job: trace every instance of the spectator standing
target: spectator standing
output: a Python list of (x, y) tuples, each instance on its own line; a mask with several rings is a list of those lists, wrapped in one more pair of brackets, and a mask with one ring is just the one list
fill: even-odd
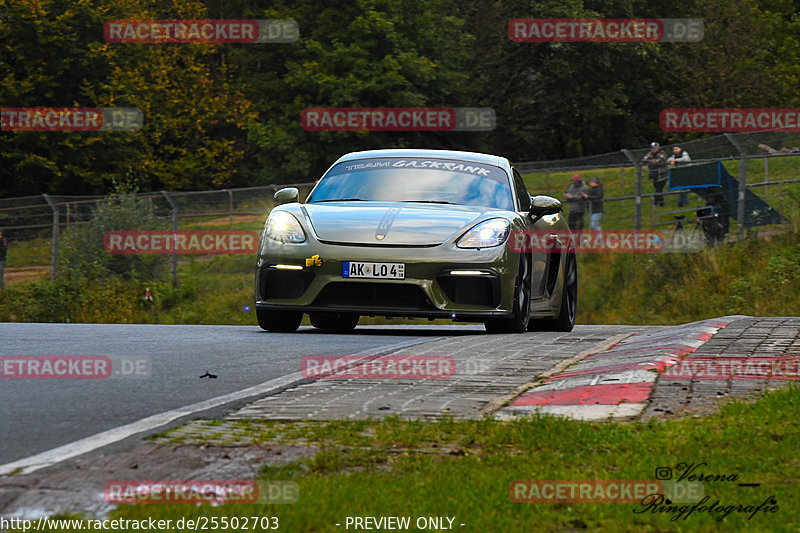
[(650, 152), (643, 158), (642, 163), (648, 167), (650, 179), (653, 183), (656, 194), (654, 200), (656, 206), (664, 206), (663, 190), (665, 186), (668, 176), (668, 166), (666, 153), (661, 149), (659, 142), (652, 142)]
[(572, 176), (570, 185), (565, 193), (565, 200), (569, 207), (568, 224), (571, 230), (582, 230), (584, 226), (584, 217), (588, 196), (589, 189), (583, 181), (579, 174), (577, 173)]
[(603, 214), (603, 207), (604, 189), (598, 178), (590, 178), (589, 185), (588, 198), (590, 206), (590, 228), (597, 231), (601, 231), (600, 221)]
[(0, 229), (0, 288), (4, 288), (4, 273), (6, 262), (7, 248), (8, 244), (7, 240), (3, 235), (2, 231)]
[[(668, 158), (668, 164), (674, 165), (676, 167), (681, 167), (688, 166), (691, 161), (689, 154), (679, 146), (673, 146), (673, 155)], [(683, 207), (689, 205), (689, 196), (687, 191), (682, 191), (678, 197), (678, 207)]]

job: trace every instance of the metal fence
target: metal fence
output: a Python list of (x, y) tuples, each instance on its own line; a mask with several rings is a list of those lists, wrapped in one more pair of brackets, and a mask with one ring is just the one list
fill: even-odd
[[(605, 211), (602, 227), (625, 229), (662, 226), (675, 223), (676, 216), (690, 217), (693, 210), (704, 205), (698, 196), (691, 197), (693, 204), (684, 209), (673, 209), (671, 200), (680, 192), (664, 190), (667, 206), (660, 208), (654, 204), (656, 196), (645, 182), (641, 161), (649, 147), (625, 149), (612, 153), (563, 160), (519, 162), (515, 165), (524, 175), (532, 193), (561, 197), (568, 183), (570, 174), (577, 171), (593, 176), (601, 176), (606, 184)], [(731, 231), (740, 239), (744, 233), (745, 192), (749, 189), (796, 223), (800, 217), (800, 133), (759, 132), (721, 135), (680, 143), (695, 163), (722, 161), (731, 174), (739, 180), (738, 217)], [(114, 198), (110, 196), (45, 195), (0, 199), (0, 227), (10, 242), (7, 274), (21, 266), (56, 275), (58, 266), (59, 235), (71, 226), (89, 222), (99, 204)], [(165, 229), (177, 230), (190, 225), (227, 223), (230, 228), (252, 216), (253, 228), (260, 228), (266, 214), (273, 206), (273, 195), (278, 187), (293, 186), (301, 188), (301, 199), (309, 192), (314, 183), (293, 184), (208, 191), (143, 193), (135, 196), (148, 202), (151, 211), (162, 221)], [(171, 255), (171, 269), (175, 277), (177, 256)], [(661, 147), (670, 153), (672, 145), (665, 145)]]
[[(77, 196), (44, 194), (36, 196), (0, 199), (0, 228), (10, 244), (8, 254), (8, 274), (20, 267), (36, 267), (42, 269), (49, 265), (50, 276), (54, 277), (58, 270), (59, 237), (66, 230), (77, 225), (90, 223), (98, 205), (121, 198), (117, 196)], [(231, 229), (237, 224), (248, 223), (260, 229), (268, 212), (274, 205), (273, 195), (278, 188), (296, 186), (301, 192), (301, 198), (308, 194), (315, 183), (291, 184), (205, 191), (140, 193), (134, 195), (138, 200), (145, 201), (154, 217), (163, 223), (163, 229), (180, 230), (181, 226), (202, 224), (227, 225)], [(176, 279), (177, 257), (174, 253), (170, 258), (173, 279)], [(252, 221), (242, 217), (253, 217)], [(45, 249), (49, 250), (47, 254), (41, 252)]]
[[(742, 239), (745, 229), (744, 218), (749, 206), (745, 203), (746, 191), (750, 190), (795, 222), (800, 208), (800, 133), (770, 132), (754, 132), (717, 135), (708, 138), (660, 146), (671, 156), (673, 146), (679, 146), (689, 153), (693, 164), (720, 161), (739, 182), (736, 208), (738, 217), (735, 223), (735, 235)], [(687, 216), (704, 204), (699, 197), (693, 195), (693, 204), (684, 209), (665, 207), (660, 210), (655, 201), (658, 194), (646, 191), (642, 160), (650, 147), (622, 149), (618, 152), (560, 160), (519, 162), (515, 165), (520, 172), (528, 175), (528, 184), (532, 181), (535, 192), (561, 197), (568, 183), (570, 173), (581, 172), (593, 176), (602, 176), (612, 187), (606, 187), (604, 220), (613, 227), (641, 229), (649, 222), (650, 227), (676, 223), (675, 216)], [(666, 189), (663, 194), (668, 201), (682, 192)], [(633, 209), (625, 205), (633, 202)], [(606, 217), (610, 210), (612, 218)]]

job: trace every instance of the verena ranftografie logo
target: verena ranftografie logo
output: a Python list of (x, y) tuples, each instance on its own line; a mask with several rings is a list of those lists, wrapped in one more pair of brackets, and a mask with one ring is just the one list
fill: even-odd
[(445, 379), (452, 378), (457, 370), (454, 357), (446, 356), (391, 355), (378, 357), (356, 356), (306, 356), (301, 359), (301, 373), (305, 379), (335, 379), (339, 380), (360, 379)]
[(81, 131), (85, 132), (102, 131), (139, 131), (143, 125), (143, 113), (137, 108), (76, 108), (54, 107), (32, 107), (28, 108), (0, 108), (0, 131)]
[(800, 108), (669, 108), (662, 111), (659, 118), (660, 126), (663, 132), (748, 132), (763, 131), (788, 132), (800, 132)]
[(293, 481), (243, 480), (189, 480), (185, 481), (173, 480), (120, 480), (105, 483), (103, 493), (106, 503), (115, 504), (210, 504), (216, 505), (229, 504), (286, 504), (295, 503), (299, 498), (299, 485)]
[(323, 108), (306, 108), (301, 113), (300, 119), (301, 127), (307, 131), (424, 131), (430, 132), (445, 131), (492, 131), (496, 125), (496, 116), (493, 108), (390, 108)]
[(251, 44), (268, 43), (292, 43), (299, 39), (299, 29), (296, 21), (289, 19), (253, 19), (251, 20), (110, 20), (105, 23), (103, 30), (105, 41), (109, 43), (145, 43), (156, 44), (179, 43), (187, 44), (196, 43), (247, 43)]
[(508, 33), (510, 40), (518, 42), (696, 42), (702, 40), (704, 35), (704, 25), (702, 19), (642, 19), (584, 18), (569, 19), (547, 18), (539, 19), (530, 18), (526, 19), (514, 19), (509, 22)]
[(105, 232), (103, 245), (105, 252), (113, 254), (246, 254), (255, 253), (258, 248), (259, 237), (258, 232), (247, 230), (179, 230), (175, 231), (169, 230), (122, 230)]

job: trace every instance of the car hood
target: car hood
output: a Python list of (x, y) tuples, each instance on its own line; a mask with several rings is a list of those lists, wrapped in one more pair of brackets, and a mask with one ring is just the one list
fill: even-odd
[(401, 245), (414, 246), (437, 245), (452, 237), (455, 233), (490, 209), (478, 207), (437, 204), (420, 204), (393, 202), (331, 202), (322, 204), (307, 204), (303, 205), (314, 231), (320, 240), (334, 243), (376, 245)]

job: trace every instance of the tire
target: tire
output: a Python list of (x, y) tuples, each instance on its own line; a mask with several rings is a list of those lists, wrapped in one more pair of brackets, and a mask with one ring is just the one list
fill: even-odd
[(310, 314), (311, 325), (316, 328), (323, 330), (341, 332), (351, 331), (357, 326), (360, 317), (356, 314), (326, 312), (314, 313)]
[(527, 328), (531, 331), (548, 331), (569, 332), (574, 328), (577, 309), (577, 296), (578, 280), (577, 263), (574, 251), (570, 251), (566, 256), (566, 261), (564, 277), (564, 284), (562, 290), (561, 308), (558, 317), (554, 319), (532, 320)]
[(490, 319), (485, 322), (486, 331), (490, 333), (523, 333), (527, 330), (530, 319), (531, 290), (530, 269), (530, 262), (528, 257), (523, 255), (521, 259), (517, 277), (515, 282), (513, 308), (514, 306), (513, 317), (506, 319)]
[(265, 331), (282, 332), (294, 332), (299, 328), (303, 314), (298, 312), (262, 310), (257, 310), (257, 317), (259, 326)]

